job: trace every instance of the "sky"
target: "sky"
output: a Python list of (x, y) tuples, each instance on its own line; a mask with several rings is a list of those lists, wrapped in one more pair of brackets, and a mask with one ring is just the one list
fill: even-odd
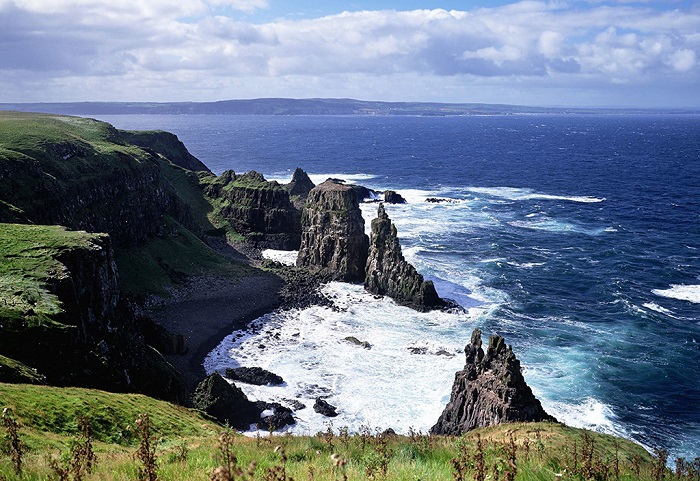
[(403, 0), (333, 2), (321, 0), (0, 0), (0, 102), (145, 101), (149, 102), (196, 101), (274, 97), (301, 98), (352, 98), (364, 100), (484, 103), (545, 106), (671, 108), (700, 108), (700, 0)]

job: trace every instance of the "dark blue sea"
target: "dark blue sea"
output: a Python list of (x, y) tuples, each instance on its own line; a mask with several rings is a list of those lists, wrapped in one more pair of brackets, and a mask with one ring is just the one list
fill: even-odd
[[(270, 179), (288, 181), (295, 167), (303, 167), (318, 182), (332, 175), (376, 189), (397, 189), (410, 203), (387, 208), (397, 226), (406, 257), (425, 275), (434, 280), (441, 295), (458, 300), (468, 311), (464, 314), (421, 314), (366, 296), (354, 286), (330, 285), (325, 290), (346, 308), (340, 313), (317, 308), (266, 316), (251, 337), (282, 333), (280, 345), (264, 354), (245, 346), (245, 337), (230, 337), (207, 359), (207, 369), (252, 363), (268, 366), (290, 380), (287, 393), (257, 391), (249, 395), (276, 397), (327, 395), (343, 414), (336, 426), (370, 424), (405, 431), (410, 427), (428, 430), (447, 401), (454, 372), (465, 363), (462, 351), (474, 327), (504, 336), (522, 362), (526, 379), (549, 412), (569, 424), (622, 435), (649, 447), (665, 447), (674, 456), (700, 456), (700, 116), (648, 115), (536, 115), (448, 117), (406, 117), (150, 116), (102, 116), (119, 128), (167, 130), (177, 134), (191, 152), (216, 172), (257, 170)], [(376, 347), (358, 358), (358, 350), (337, 340), (349, 334), (369, 338)], [(300, 430), (315, 433), (319, 421), (299, 418)], [(376, 214), (376, 204), (362, 206), (368, 220)], [(427, 197), (445, 198), (452, 202), (428, 203)], [(395, 380), (386, 386), (376, 370)]]

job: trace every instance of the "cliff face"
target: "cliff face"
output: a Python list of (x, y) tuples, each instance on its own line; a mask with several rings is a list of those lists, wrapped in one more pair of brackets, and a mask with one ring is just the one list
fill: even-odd
[(366, 267), (365, 288), (369, 291), (377, 294), (389, 296), (401, 304), (407, 305), (415, 309), (422, 311), (445, 307), (446, 303), (439, 297), (431, 281), (425, 281), (415, 268), (404, 259), (397, 235), (397, 230), (386, 213), (383, 204), (379, 204), (378, 215), (371, 223), (371, 231), (369, 251)]
[(121, 391), (141, 392), (172, 401), (185, 402), (186, 392), (177, 375), (158, 352), (147, 346), (138, 327), (138, 319), (130, 307), (120, 300), (117, 275), (110, 238), (104, 234), (88, 234), (84, 232), (68, 232), (59, 227), (6, 225), (0, 238), (0, 243), (4, 251), (24, 257), (22, 261), (4, 260), (1, 271), (9, 273), (10, 285), (4, 285), (3, 307), (0, 311), (0, 353), (38, 371), (49, 384), (82, 386)]
[(301, 244), (296, 266), (308, 268), (312, 271), (327, 275), (334, 279), (353, 282), (364, 280), (368, 246), (368, 239), (364, 231), (364, 221), (355, 192), (349, 186), (329, 180), (314, 188), (308, 195), (307, 202), (302, 214), (302, 227)]
[(169, 132), (161, 131), (129, 131), (119, 130), (120, 136), (124, 141), (142, 148), (158, 155), (161, 155), (174, 164), (185, 169), (197, 172), (210, 172), (209, 168), (198, 159), (191, 154), (177, 136)]
[(502, 337), (495, 335), (490, 337), (486, 354), (482, 348), (481, 333), (480, 329), (474, 329), (470, 343), (465, 347), (466, 361), (464, 369), (456, 373), (450, 400), (438, 421), (430, 430), (430, 434), (459, 435), (476, 428), (511, 422), (527, 422), (548, 421), (557, 422), (554, 418), (546, 413), (523, 378), (519, 361)]
[[(81, 230), (110, 233), (116, 245), (135, 245), (150, 237), (168, 235), (169, 228), (165, 220), (166, 215), (186, 225), (189, 221), (189, 209), (178, 201), (172, 187), (161, 174), (158, 156), (152, 151), (148, 152), (126, 142), (119, 131), (107, 124), (88, 119), (25, 115), (13, 118), (0, 117), (0, 209), (0, 222), (15, 222), (52, 225), (58, 224)], [(19, 135), (4, 126), (22, 122), (26, 130)]]
[(299, 249), (301, 233), (301, 213), (292, 203), (288, 192), (276, 182), (269, 182), (260, 174), (254, 171), (239, 176), (231, 171), (227, 171), (205, 189), (205, 194), (221, 203), (220, 214), (230, 223), (234, 230), (245, 237), (247, 241), (258, 247), (288, 250)]

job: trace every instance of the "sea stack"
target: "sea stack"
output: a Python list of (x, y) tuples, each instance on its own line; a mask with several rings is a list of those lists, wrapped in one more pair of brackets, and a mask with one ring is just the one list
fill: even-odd
[(302, 226), (301, 245), (297, 259), (297, 265), (328, 276), (333, 279), (351, 282), (364, 281), (369, 239), (364, 232), (364, 222), (357, 198), (351, 186), (331, 180), (327, 180), (310, 191), (302, 215)]
[(372, 220), (369, 252), (366, 267), (365, 288), (370, 292), (391, 297), (397, 302), (420, 311), (426, 311), (446, 307), (446, 302), (438, 296), (432, 281), (425, 281), (412, 265), (404, 259), (398, 237), (396, 228), (385, 211), (384, 205), (380, 203), (377, 218)]
[(450, 400), (438, 421), (430, 430), (430, 434), (460, 435), (472, 429), (511, 422), (530, 422), (547, 421), (556, 422), (555, 418), (546, 413), (523, 378), (519, 361), (501, 336), (491, 335), (486, 353), (482, 349), (481, 330), (475, 329), (472, 334), (471, 341), (465, 348), (466, 362), (464, 369), (456, 373)]

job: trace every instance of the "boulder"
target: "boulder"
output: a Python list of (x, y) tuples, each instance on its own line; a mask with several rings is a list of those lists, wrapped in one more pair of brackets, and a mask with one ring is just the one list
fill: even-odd
[(362, 347), (366, 349), (371, 349), (371, 344), (367, 341), (361, 341), (357, 338), (353, 336), (348, 336), (343, 339), (347, 341), (358, 346)]
[(194, 408), (202, 410), (216, 419), (221, 423), (243, 430), (248, 430), (251, 424), (259, 422), (261, 410), (256, 404), (248, 400), (245, 394), (234, 384), (230, 384), (218, 373), (214, 372), (202, 381), (196, 388), (192, 402)]
[(225, 373), (226, 377), (234, 381), (238, 381), (255, 385), (280, 385), (284, 383), (283, 378), (275, 374), (260, 367), (241, 367), (237, 368), (226, 368)]
[(276, 402), (270, 403), (259, 401), (255, 403), (257, 408), (260, 412), (260, 419), (257, 423), (257, 428), (272, 431), (278, 430), (288, 425), (292, 425), (296, 423), (292, 410)]
[(335, 417), (339, 414), (336, 411), (337, 407), (333, 406), (326, 401), (319, 397), (318, 396), (313, 407), (314, 411), (327, 417)]
[(351, 186), (328, 180), (312, 189), (309, 195), (302, 216), (301, 245), (297, 260), (297, 266), (306, 268), (313, 272), (320, 273), (333, 279), (351, 282), (358, 282), (364, 280), (368, 246), (368, 239), (364, 231), (364, 222), (357, 198)]
[(404, 198), (398, 193), (392, 190), (386, 190), (384, 193), (384, 202), (391, 204), (401, 204), (406, 203), (406, 199)]
[(482, 349), (481, 330), (475, 329), (472, 334), (471, 341), (465, 348), (466, 362), (464, 369), (456, 373), (450, 400), (437, 422), (430, 430), (430, 434), (459, 435), (473, 429), (511, 422), (532, 422), (547, 421), (556, 422), (555, 418), (546, 413), (523, 378), (519, 361), (501, 336), (491, 335), (486, 353)]
[(425, 311), (447, 307), (448, 303), (439, 297), (431, 281), (425, 281), (412, 265), (405, 260), (403, 256), (395, 227), (384, 209), (384, 205), (380, 203), (377, 218), (372, 220), (370, 246), (366, 265), (365, 288), (370, 292), (391, 297), (397, 302), (420, 311)]

